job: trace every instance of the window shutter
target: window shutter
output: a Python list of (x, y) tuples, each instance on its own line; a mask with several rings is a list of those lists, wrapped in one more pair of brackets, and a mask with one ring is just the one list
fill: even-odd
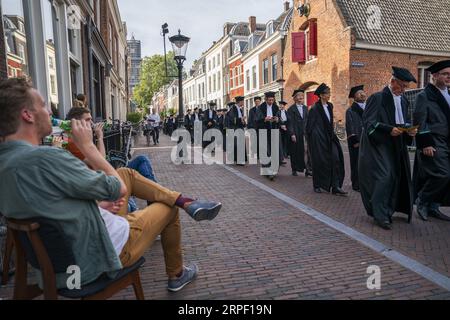
[(317, 56), (318, 46), (317, 45), (317, 21), (311, 21), (310, 24), (310, 40), (309, 38), (310, 44), (310, 55), (315, 56)]
[(303, 32), (298, 32), (296, 33), (292, 33), (292, 61), (294, 62), (303, 63), (306, 61), (305, 46), (305, 33)]

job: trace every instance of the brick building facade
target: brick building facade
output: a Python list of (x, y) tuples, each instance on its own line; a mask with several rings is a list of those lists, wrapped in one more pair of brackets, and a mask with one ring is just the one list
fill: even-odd
[[(307, 14), (300, 15), (299, 10), (296, 10), (287, 38), (284, 58), (285, 82), (285, 91), (291, 92), (298, 87), (305, 88), (308, 105), (314, 104), (313, 92), (321, 82), (325, 82), (331, 87), (332, 95), (331, 100), (335, 106), (336, 120), (344, 119), (345, 112), (349, 105), (348, 90), (355, 85), (364, 84), (368, 93), (372, 94), (382, 89), (389, 81), (391, 74), (391, 66), (395, 65), (407, 68), (419, 79), (418, 85), (411, 88), (422, 87), (428, 83), (429, 76), (424, 69), (434, 62), (450, 57), (450, 26), (435, 12), (449, 12), (441, 7), (450, 6), (450, 2), (445, 4), (438, 0), (433, 0), (413, 7), (409, 1), (379, 1), (374, 5), (372, 0), (294, 0), (295, 8), (306, 8)], [(411, 17), (421, 16), (421, 19), (411, 20)]]
[[(3, 22), (1, 18), (0, 20), (0, 79), (4, 79), (7, 78), (6, 54), (6, 49), (4, 33), (3, 26)], [(1, 3), (0, 1), (0, 18), (3, 17)]]

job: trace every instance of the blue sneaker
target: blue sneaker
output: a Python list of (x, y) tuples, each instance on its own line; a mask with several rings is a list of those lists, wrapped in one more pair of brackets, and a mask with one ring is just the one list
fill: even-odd
[(187, 207), (186, 211), (194, 220), (199, 221), (207, 220), (211, 221), (217, 216), (223, 205), (220, 203), (208, 201), (196, 200)]
[(172, 292), (177, 292), (184, 288), (187, 285), (197, 278), (198, 271), (198, 266), (194, 263), (191, 264), (187, 266), (184, 266), (183, 273), (178, 279), (168, 281), (168, 290)]

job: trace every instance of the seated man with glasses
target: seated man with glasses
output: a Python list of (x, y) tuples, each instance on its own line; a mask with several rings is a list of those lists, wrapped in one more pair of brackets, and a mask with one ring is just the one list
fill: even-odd
[[(194, 263), (184, 267), (181, 244), (181, 229), (178, 208), (182, 208), (197, 221), (214, 219), (222, 208), (220, 203), (193, 200), (183, 197), (180, 193), (169, 190), (143, 177), (131, 169), (114, 170), (94, 145), (92, 127), (84, 121), (72, 120), (72, 139), (86, 158), (92, 170), (77, 158), (64, 150), (39, 146), (40, 141), (52, 132), (50, 111), (40, 94), (24, 79), (0, 80), (0, 211), (8, 218), (21, 220), (43, 218), (58, 222), (66, 238), (72, 246), (73, 252), (82, 276), (81, 285), (89, 284), (105, 273), (110, 275), (137, 262), (151, 245), (157, 236), (161, 234), (167, 274), (169, 278), (168, 287), (169, 291), (178, 291), (195, 279), (199, 269)], [(131, 215), (127, 213), (127, 200), (132, 195), (151, 201), (152, 205)], [(69, 274), (57, 274), (57, 288), (65, 288)]]

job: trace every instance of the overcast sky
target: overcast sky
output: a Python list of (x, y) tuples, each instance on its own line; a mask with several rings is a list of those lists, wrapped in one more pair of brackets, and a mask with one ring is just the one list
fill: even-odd
[[(213, 42), (217, 40), (222, 36), (224, 22), (231, 22), (248, 21), (249, 16), (257, 16), (257, 23), (264, 23), (279, 16), (283, 11), (283, 4), (285, 0), (166, 0), (118, 0), (122, 19), (127, 22), (129, 38), (134, 34), (135, 38), (142, 41), (143, 56), (149, 56), (155, 54), (163, 54), (163, 39), (161, 35), (161, 27), (166, 21), (169, 25), (170, 36), (174, 35), (180, 28), (182, 34), (191, 38), (187, 54), (188, 61), (185, 66), (190, 67), (193, 61), (211, 46)], [(170, 43), (167, 43), (169, 49), (171, 49)]]

